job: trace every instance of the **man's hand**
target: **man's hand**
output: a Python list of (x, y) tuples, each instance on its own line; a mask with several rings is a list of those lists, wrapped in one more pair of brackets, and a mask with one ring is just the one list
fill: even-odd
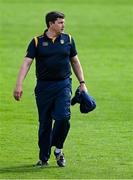
[(22, 86), (16, 86), (16, 88), (14, 90), (13, 95), (15, 99), (15, 100), (19, 101), (22, 96), (23, 91), (22, 90)]
[(33, 61), (31, 58), (26, 57), (25, 56), (24, 61), (20, 69), (20, 70), (16, 84), (16, 88), (14, 90), (13, 95), (16, 100), (19, 101), (22, 96), (23, 91), (22, 90), (22, 83), (28, 72)]
[(80, 92), (83, 91), (87, 92), (87, 88), (85, 84), (86, 83), (81, 83), (79, 88)]

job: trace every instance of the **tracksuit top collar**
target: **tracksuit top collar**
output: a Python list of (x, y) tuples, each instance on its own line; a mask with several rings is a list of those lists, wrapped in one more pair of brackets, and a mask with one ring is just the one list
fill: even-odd
[(62, 33), (60, 34), (55, 38), (53, 38), (53, 39), (48, 37), (46, 33), (48, 30), (47, 28), (46, 31), (45, 29), (43, 36), (44, 34), (44, 39), (47, 40), (49, 40), (53, 42), (59, 39), (60, 40), (62, 36)]

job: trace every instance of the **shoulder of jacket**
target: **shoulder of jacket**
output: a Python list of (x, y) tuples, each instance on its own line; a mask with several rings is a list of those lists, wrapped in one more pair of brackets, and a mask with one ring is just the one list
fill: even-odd
[(70, 34), (66, 33), (61, 33), (64, 35), (62, 36), (68, 37), (70, 44), (72, 41), (72, 36)]
[(44, 37), (44, 35), (39, 35), (41, 36), (34, 36), (35, 45), (37, 48), (38, 42), (38, 41)]

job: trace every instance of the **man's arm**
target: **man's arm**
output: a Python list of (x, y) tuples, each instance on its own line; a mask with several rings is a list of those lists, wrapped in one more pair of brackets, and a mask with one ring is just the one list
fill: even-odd
[(18, 101), (19, 101), (21, 97), (23, 92), (22, 87), (23, 80), (24, 80), (28, 72), (33, 61), (31, 58), (26, 57), (25, 56), (24, 61), (21, 67), (19, 72), (18, 77), (16, 84), (16, 86), (13, 93), (14, 98)]
[[(77, 55), (71, 58), (71, 65), (74, 72), (79, 82), (80, 82), (84, 81), (84, 77), (83, 70)], [(85, 83), (80, 83), (80, 91), (87, 91), (87, 87), (86, 87)]]

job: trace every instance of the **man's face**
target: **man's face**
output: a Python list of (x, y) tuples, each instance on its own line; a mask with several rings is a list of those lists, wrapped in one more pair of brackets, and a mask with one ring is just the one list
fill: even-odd
[(61, 18), (57, 18), (57, 19), (54, 23), (50, 23), (50, 27), (54, 32), (55, 30), (55, 33), (59, 34), (63, 32), (64, 30), (65, 24), (65, 20)]

